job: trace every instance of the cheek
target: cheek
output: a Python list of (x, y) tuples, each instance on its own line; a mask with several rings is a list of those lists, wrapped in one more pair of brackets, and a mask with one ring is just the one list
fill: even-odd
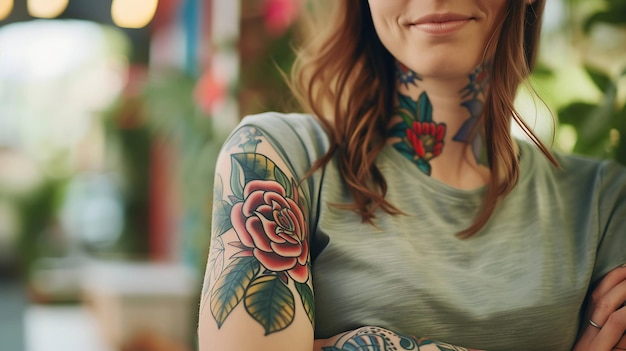
[(403, 1), (393, 0), (370, 0), (370, 7), (373, 23), (377, 34), (382, 43), (390, 52), (394, 53), (402, 44), (405, 38), (405, 34), (401, 24), (401, 17), (404, 12), (405, 8), (403, 5)]
[[(491, 28), (490, 32), (496, 31), (496, 26), (504, 19), (506, 12), (507, 0), (487, 0), (485, 5), (488, 9), (490, 28)], [(522, 0), (525, 2), (527, 0)]]
[[(369, 5), (372, 18), (377, 31), (384, 32), (392, 30), (398, 27), (399, 18), (405, 11), (404, 0), (370, 0)], [(342, 2), (346, 0), (338, 0)]]

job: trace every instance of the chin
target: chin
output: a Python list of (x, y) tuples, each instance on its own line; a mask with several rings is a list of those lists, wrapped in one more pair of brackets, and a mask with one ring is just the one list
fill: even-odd
[(416, 71), (424, 78), (452, 79), (461, 78), (465, 78), (480, 64), (481, 60), (461, 60), (455, 57), (442, 57), (437, 59), (429, 60), (431, 62), (424, 62), (420, 65), (416, 65)]
[(452, 78), (461, 75), (466, 77), (470, 73), (483, 61), (483, 50), (478, 50), (469, 48), (465, 45), (457, 45), (451, 46), (447, 45), (427, 46), (420, 45), (419, 47), (415, 47), (411, 50), (400, 55), (409, 59), (401, 61), (424, 78), (433, 77), (443, 77)]

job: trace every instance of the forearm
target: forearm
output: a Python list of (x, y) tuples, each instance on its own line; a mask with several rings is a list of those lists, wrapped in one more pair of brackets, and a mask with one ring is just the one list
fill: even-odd
[(472, 349), (453, 345), (424, 338), (402, 335), (380, 327), (366, 326), (358, 329), (337, 335), (327, 339), (315, 339), (314, 351), (334, 351), (361, 350), (400, 351), (410, 350), (417, 351), (472, 351)]

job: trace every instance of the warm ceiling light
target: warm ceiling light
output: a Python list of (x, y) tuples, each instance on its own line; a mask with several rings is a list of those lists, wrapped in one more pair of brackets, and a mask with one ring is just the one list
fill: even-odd
[(111, 10), (112, 18), (115, 24), (120, 27), (137, 29), (142, 28), (149, 24), (153, 18), (157, 10), (158, 0), (113, 0)]
[(12, 11), (14, 4), (13, 0), (0, 0), (0, 21), (3, 20), (9, 16)]
[(27, 0), (27, 8), (30, 15), (34, 17), (45, 18), (54, 18), (60, 15), (68, 6), (69, 0)]

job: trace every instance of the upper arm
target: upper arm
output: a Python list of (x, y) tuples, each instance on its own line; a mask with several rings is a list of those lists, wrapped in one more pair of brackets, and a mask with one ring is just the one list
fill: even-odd
[[(310, 272), (308, 200), (287, 164), (261, 131), (252, 127), (243, 127), (236, 132), (225, 145), (218, 159), (215, 182), (211, 246), (205, 276), (199, 324), (200, 350), (277, 350), (312, 350), (314, 303)], [(282, 145), (288, 151), (289, 145)]]

